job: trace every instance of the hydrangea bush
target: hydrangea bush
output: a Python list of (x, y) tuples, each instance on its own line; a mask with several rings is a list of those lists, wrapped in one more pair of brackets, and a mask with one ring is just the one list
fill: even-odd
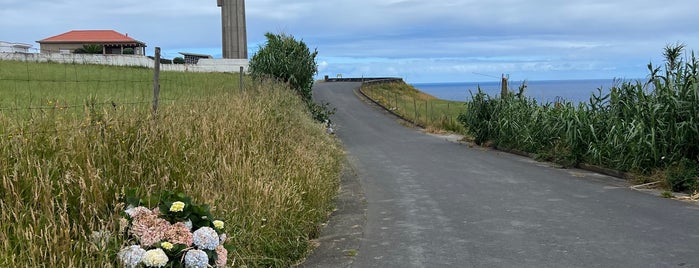
[(122, 221), (123, 230), (127, 243), (119, 252), (117, 256), (123, 267), (131, 268), (140, 267), (183, 267), (187, 268), (226, 267), (228, 251), (224, 246), (226, 235), (224, 231), (225, 223), (221, 220), (213, 219), (208, 205), (193, 204), (191, 198), (179, 193), (165, 192), (150, 202), (158, 205), (154, 208), (148, 208), (142, 204), (148, 203), (135, 196), (135, 190), (129, 190), (124, 200), (126, 207)]

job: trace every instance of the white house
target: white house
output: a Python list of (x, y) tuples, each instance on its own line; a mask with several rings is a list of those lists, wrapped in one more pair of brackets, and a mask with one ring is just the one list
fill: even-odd
[(0, 41), (0, 53), (27, 53), (31, 52), (29, 51), (32, 46), (33, 45), (21, 43), (15, 43)]

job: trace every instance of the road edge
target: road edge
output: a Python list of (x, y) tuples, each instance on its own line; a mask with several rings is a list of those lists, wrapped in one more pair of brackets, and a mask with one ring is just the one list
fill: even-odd
[(302, 263), (294, 267), (350, 267), (358, 254), (364, 232), (364, 228), (366, 223), (366, 201), (362, 187), (355, 169), (348, 156), (344, 165), (340, 184), (340, 188), (335, 199), (336, 208), (331, 214), (328, 221), (324, 225), (319, 238), (312, 240), (317, 246)]

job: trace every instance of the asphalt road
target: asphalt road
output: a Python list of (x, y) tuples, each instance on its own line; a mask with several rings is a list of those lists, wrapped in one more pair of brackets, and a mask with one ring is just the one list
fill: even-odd
[(319, 254), (313, 254), (305, 266), (348, 267), (699, 267), (699, 205), (662, 198), (630, 189), (626, 183), (615, 178), (575, 169), (560, 169), (522, 157), (501, 152), (452, 142), (400, 124), (399, 120), (373, 105), (361, 100), (355, 93), (358, 83), (317, 83), (314, 90), (316, 100), (329, 102), (338, 109), (334, 117), (337, 135), (345, 146), (351, 168), (361, 186), (354, 186), (359, 193), (344, 196), (350, 199), (362, 199), (352, 205), (354, 216), (332, 216), (329, 227), (321, 236)]

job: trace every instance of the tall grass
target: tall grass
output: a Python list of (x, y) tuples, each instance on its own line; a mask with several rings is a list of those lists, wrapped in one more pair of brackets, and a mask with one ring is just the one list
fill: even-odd
[(476, 143), (491, 143), (495, 146), (526, 151), (537, 154), (542, 158), (552, 160), (571, 166), (581, 163), (586, 163), (645, 174), (660, 170), (676, 170), (672, 172), (665, 172), (667, 187), (677, 191), (692, 191), (698, 189), (697, 180), (699, 162), (699, 63), (693, 53), (683, 58), (684, 45), (665, 47), (665, 64), (661, 67), (647, 66), (650, 72), (648, 81), (622, 82), (611, 88), (610, 93), (603, 96), (602, 90), (590, 97), (589, 102), (575, 105), (570, 102), (547, 103), (541, 104), (523, 95), (524, 86), (518, 94), (509, 94), (504, 98), (492, 98), (479, 90), (468, 105), (466, 110), (459, 118), (475, 138)]
[(438, 99), (430, 95), (424, 93), (405, 83), (384, 83), (364, 86), (362, 90), (367, 96), (391, 111), (414, 123), (433, 131), (448, 131), (460, 133), (464, 133), (466, 129), (456, 120), (463, 109), (464, 102), (444, 100)]
[(6, 113), (0, 114), (0, 174), (2, 181), (0, 188), (0, 267), (117, 267), (115, 255), (123, 243), (118, 227), (119, 213), (124, 209), (117, 201), (126, 188), (136, 187), (140, 195), (156, 194), (162, 190), (182, 191), (193, 197), (196, 202), (212, 204), (212, 213), (226, 220), (230, 242), (235, 248), (229, 256), (237, 266), (260, 267), (280, 267), (289, 266), (304, 256), (310, 247), (308, 241), (317, 231), (317, 224), (326, 218), (337, 188), (342, 155), (338, 144), (325, 134), (323, 127), (312, 120), (300, 98), (290, 90), (279, 84), (265, 83), (246, 88), (245, 93), (211, 93), (194, 101), (175, 101), (160, 108), (157, 118), (152, 118), (149, 110), (130, 106), (83, 106), (82, 116), (64, 116), (61, 109), (31, 110), (29, 123)]

